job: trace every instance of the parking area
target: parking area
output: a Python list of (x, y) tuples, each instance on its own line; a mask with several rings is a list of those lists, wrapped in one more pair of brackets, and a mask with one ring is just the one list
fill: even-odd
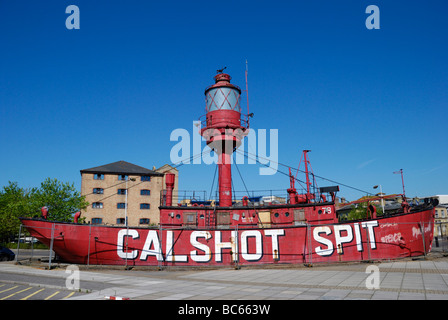
[(62, 290), (53, 288), (46, 288), (38, 286), (31, 286), (22, 284), (8, 283), (0, 282), (0, 301), (5, 300), (62, 300), (78, 296), (83, 294), (75, 291), (66, 290)]

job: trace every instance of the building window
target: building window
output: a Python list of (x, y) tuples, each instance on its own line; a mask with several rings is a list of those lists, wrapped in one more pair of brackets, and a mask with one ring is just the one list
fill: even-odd
[(101, 224), (102, 222), (102, 218), (92, 218), (91, 223), (94, 224)]
[(122, 195), (126, 195), (126, 191), (128, 190), (125, 189), (118, 189), (117, 194)]
[(141, 181), (151, 181), (151, 177), (149, 176), (141, 176)]
[(92, 203), (92, 208), (95, 209), (102, 209), (103, 207), (103, 203), (101, 202), (96, 202)]
[(94, 174), (94, 180), (104, 180), (104, 174)]
[(142, 218), (139, 220), (139, 224), (142, 224), (149, 225), (150, 221), (150, 219), (148, 218)]
[(104, 193), (104, 189), (102, 188), (93, 188), (93, 194), (102, 194)]
[(150, 209), (150, 204), (148, 203), (141, 203), (140, 205), (140, 209)]
[(117, 209), (125, 209), (126, 207), (126, 203), (117, 203)]
[(128, 180), (128, 175), (118, 175), (118, 180), (124, 181)]
[(150, 190), (144, 189), (141, 190), (141, 195), (146, 196), (150, 196)]
[(117, 224), (125, 224), (126, 220), (125, 218), (117, 218), (116, 223)]

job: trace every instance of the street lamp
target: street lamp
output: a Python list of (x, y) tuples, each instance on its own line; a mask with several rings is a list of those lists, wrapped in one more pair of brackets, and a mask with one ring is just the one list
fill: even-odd
[(385, 214), (384, 203), (383, 196), (382, 187), (381, 185), (376, 185), (372, 187), (375, 189), (379, 188), (377, 187), (379, 186), (380, 188), (381, 203), (382, 207), (383, 215)]
[(135, 181), (137, 180), (134, 178), (129, 178), (127, 175), (126, 180), (126, 186), (125, 205), (125, 217), (126, 231), (127, 229), (126, 236), (126, 254), (125, 265), (127, 269), (127, 264), (128, 248), (129, 228), (127, 212), (128, 200), (127, 202), (128, 196), (128, 180)]

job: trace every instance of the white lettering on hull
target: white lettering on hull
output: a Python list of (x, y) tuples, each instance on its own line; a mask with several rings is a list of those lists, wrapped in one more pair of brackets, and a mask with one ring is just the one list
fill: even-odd
[[(262, 243), (261, 234), (259, 231), (255, 230), (252, 230), (248, 231), (243, 231), (241, 235), (241, 246), (242, 250), (241, 254), (243, 259), (247, 261), (257, 261), (261, 259), (263, 255), (262, 248)], [(248, 250), (248, 238), (255, 238), (256, 249), (256, 253), (249, 253)]]
[[(218, 263), (223, 262), (225, 254), (231, 254), (231, 261), (237, 261), (241, 258), (248, 262), (260, 261), (266, 255), (264, 249), (271, 252), (272, 260), (280, 260), (281, 254), (280, 237), (285, 236), (285, 229), (247, 230), (238, 232), (233, 230), (225, 231), (214, 231), (213, 235), (210, 231), (191, 231), (188, 244), (175, 237), (175, 231), (169, 230), (164, 234), (165, 252), (162, 252), (162, 243), (157, 230), (149, 230), (142, 249), (138, 250), (134, 245), (128, 247), (127, 243), (140, 238), (139, 230), (133, 229), (123, 229), (118, 231), (117, 242), (117, 254), (121, 259), (138, 259), (146, 262), (151, 255), (158, 261), (179, 262), (185, 263), (191, 260), (197, 263), (207, 263), (213, 260)], [(372, 249), (376, 249), (375, 232), (374, 228), (378, 226), (378, 220), (373, 220), (359, 223), (318, 226), (312, 228), (311, 236), (318, 245), (313, 248), (317, 255), (327, 257), (336, 253), (342, 255), (348, 246), (356, 246), (357, 252), (363, 252), (362, 229), (365, 233), (364, 240)], [(303, 245), (301, 237), (294, 237), (295, 243), (288, 243), (289, 247), (299, 247)], [(226, 233), (231, 235), (229, 241), (223, 240), (222, 236)], [(267, 248), (262, 244), (270, 238), (271, 246)], [(189, 244), (192, 250), (185, 249)], [(305, 227), (302, 232), (306, 233)], [(182, 233), (176, 236), (180, 237)], [(212, 239), (210, 245), (208, 243)]]
[[(339, 254), (344, 254), (344, 245), (348, 245), (355, 240), (357, 252), (362, 252), (363, 250), (362, 240), (360, 227), (358, 223), (354, 223), (353, 225), (347, 224), (343, 225), (323, 226), (315, 227), (313, 231), (313, 239), (323, 246), (318, 246), (313, 250), (320, 256), (324, 257), (331, 256), (334, 252), (334, 248), (333, 241), (328, 238), (328, 236), (332, 235), (334, 230), (334, 241), (336, 248), (336, 252)], [(370, 245), (370, 249), (376, 249), (375, 233), (374, 228), (378, 226), (378, 220), (361, 222), (361, 227), (366, 230), (367, 236), (367, 241)], [(322, 236), (324, 233), (327, 237)]]
[(201, 243), (196, 239), (200, 238), (204, 238), (205, 240), (209, 240), (213, 237), (209, 231), (193, 231), (191, 234), (190, 238), (190, 242), (193, 247), (203, 252), (205, 254), (199, 254), (197, 250), (191, 251), (190, 252), (190, 256), (193, 261), (197, 262), (206, 263), (211, 261), (212, 256), (210, 248), (206, 245)]
[[(147, 260), (150, 255), (156, 257), (157, 261), (163, 261), (160, 243), (158, 235), (156, 230), (149, 230), (148, 233), (145, 243), (140, 256), (140, 260), (145, 261)], [(150, 248), (153, 247), (153, 249)]]
[[(168, 230), (165, 237), (166, 247), (166, 261), (171, 262), (188, 262), (189, 257), (193, 262), (205, 263), (210, 262), (213, 256), (216, 262), (223, 262), (223, 249), (230, 249), (231, 257), (232, 261), (237, 261), (239, 254), (238, 250), (241, 249), (241, 257), (247, 261), (259, 261), (263, 256), (263, 236), (261, 231), (257, 230), (248, 230), (240, 232), (238, 236), (236, 231), (230, 231), (230, 242), (222, 241), (222, 231), (215, 231), (214, 236), (208, 231), (192, 231), (190, 237), (190, 245), (196, 250), (191, 250), (188, 255), (176, 255), (174, 251), (177, 239), (175, 239), (174, 231)], [(149, 230), (139, 258), (142, 261), (147, 261), (149, 256), (154, 256), (157, 261), (164, 261), (161, 244), (157, 230)], [(118, 231), (117, 242), (117, 255), (123, 259), (137, 259), (139, 250), (135, 249), (128, 253), (125, 243), (127, 236), (137, 240), (140, 236), (138, 230), (134, 229), (123, 229)], [(272, 258), (278, 261), (280, 252), (279, 236), (285, 236), (285, 230), (281, 229), (270, 229), (264, 231), (264, 237), (271, 237), (272, 247)], [(207, 241), (214, 238), (214, 254), (212, 252), (210, 246), (199, 241), (199, 239), (203, 239)], [(255, 247), (255, 252), (250, 252), (249, 248)], [(250, 246), (249, 242), (254, 243), (254, 246)]]
[(125, 238), (130, 237), (134, 238), (135, 239), (139, 238), (139, 234), (137, 230), (131, 229), (123, 229), (118, 232), (117, 251), (118, 256), (123, 259), (131, 259), (131, 260), (136, 258), (138, 254), (138, 250), (134, 250), (131, 252), (125, 252), (128, 246), (124, 243), (127, 243), (128, 239)]
[(331, 234), (332, 234), (332, 232), (329, 226), (325, 226), (321, 227), (315, 227), (313, 231), (313, 239), (323, 245), (327, 246), (327, 249), (325, 249), (320, 246), (316, 247), (315, 250), (316, 253), (321, 256), (330, 256), (333, 254), (333, 250), (334, 250), (332, 241), (326, 238), (320, 236), (321, 233), (325, 233), (327, 236)]

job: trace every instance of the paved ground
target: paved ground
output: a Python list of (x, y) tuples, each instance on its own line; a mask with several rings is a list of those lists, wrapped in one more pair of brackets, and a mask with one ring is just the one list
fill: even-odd
[[(415, 299), (420, 300), (448, 300), (448, 258), (440, 255), (418, 260), (406, 260), (369, 264), (349, 264), (325, 266), (262, 269), (258, 268), (198, 270), (187, 269), (162, 271), (116, 270), (105, 269), (93, 270), (79, 270), (81, 293), (65, 298), (69, 300), (104, 300), (106, 296), (129, 298), (135, 300), (277, 300), (303, 299), (310, 300), (348, 299), (389, 300)], [(6, 263), (0, 263), (0, 274), (19, 274), (37, 277), (54, 277), (60, 280), (65, 279), (71, 274), (62, 268), (49, 270)], [(93, 291), (94, 283), (101, 283), (101, 288)]]

